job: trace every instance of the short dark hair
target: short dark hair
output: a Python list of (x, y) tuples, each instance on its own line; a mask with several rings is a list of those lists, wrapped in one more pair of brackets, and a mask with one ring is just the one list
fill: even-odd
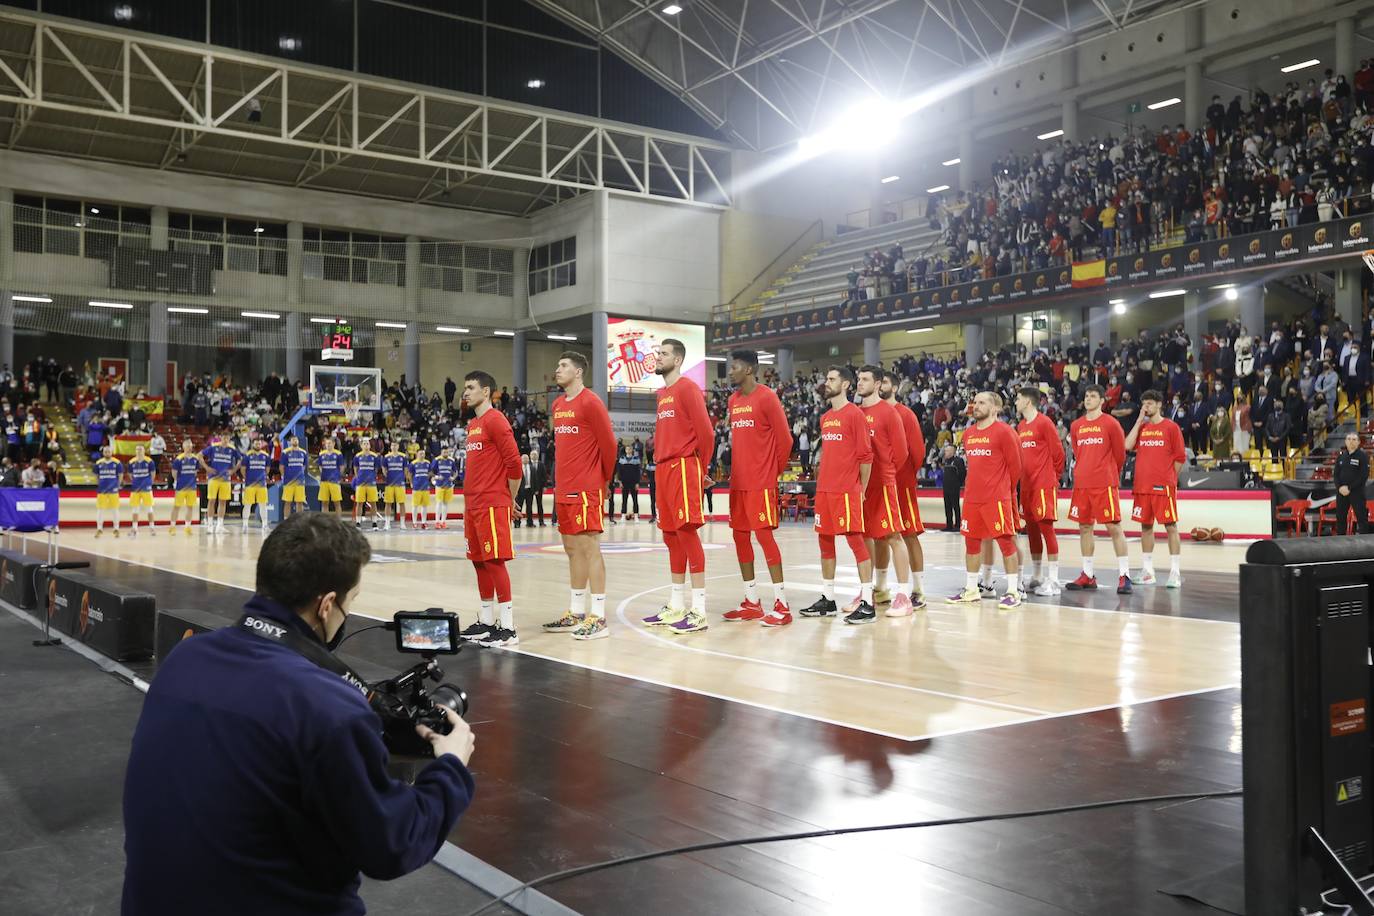
[(871, 364), (865, 364), (859, 368), (858, 373), (870, 373), (877, 382), (881, 381), (884, 371), (881, 367)]
[(481, 370), (475, 370), (467, 373), (464, 377), (464, 382), (471, 381), (476, 381), (480, 387), (488, 389), (489, 393), (497, 390), (497, 386), (494, 377), (490, 374)]
[(1017, 394), (1025, 397), (1038, 404), (1042, 399), (1043, 395), (1040, 389), (1030, 386), (1025, 386), (1018, 389)]
[(361, 532), (339, 519), (320, 513), (297, 513), (280, 523), (264, 541), (257, 561), (255, 591), (295, 611), (304, 610), (313, 599), (334, 591), (341, 597), (357, 585), (363, 567), (371, 558), (371, 547)]
[(745, 349), (731, 350), (730, 357), (731, 360), (740, 362), (756, 371), (759, 363), (757, 351)]
[(1142, 393), (1141, 397), (1141, 401), (1152, 401), (1163, 404), (1164, 400), (1164, 396), (1158, 389), (1149, 389)]
[(882, 374), (882, 379), (890, 382), (895, 386), (900, 383), (900, 378), (897, 373), (891, 370), (884, 370)]
[(851, 388), (856, 384), (856, 379), (854, 373), (847, 366), (837, 365), (830, 365), (826, 371), (827, 376), (832, 371), (837, 372), (842, 381), (847, 381)]
[(579, 352), (570, 350), (566, 350), (561, 353), (559, 359), (568, 361), (574, 365), (584, 373), (588, 371), (590, 363), (587, 356)]
[(685, 358), (687, 351), (683, 342), (674, 338), (666, 338), (661, 341), (661, 346), (671, 349), (679, 359)]
[(1090, 384), (1084, 390), (1084, 396), (1088, 393), (1096, 393), (1101, 398), (1105, 398), (1105, 391), (1102, 386), (1095, 384)]

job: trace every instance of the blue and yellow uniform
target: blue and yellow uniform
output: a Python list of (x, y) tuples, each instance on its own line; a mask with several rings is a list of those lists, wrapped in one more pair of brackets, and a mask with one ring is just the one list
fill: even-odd
[(439, 502), (446, 503), (452, 500), (454, 474), (456, 467), (456, 461), (451, 457), (441, 456), (433, 460), (434, 485), (436, 490), (436, 497)]
[(282, 478), (281, 501), (302, 504), (306, 503), (305, 477), (308, 460), (308, 451), (299, 447), (289, 447), (283, 450), (281, 458)]
[(382, 459), (382, 463), (385, 473), (385, 482), (384, 503), (404, 505), (406, 496), (406, 472), (408, 461), (402, 452), (394, 450), (385, 454)]
[(103, 457), (94, 464), (97, 476), (97, 509), (118, 509), (120, 485), (123, 473), (123, 465), (119, 460), (112, 457)]
[(411, 485), (413, 506), (429, 506), (431, 502), (431, 462), (424, 457), (411, 463), (411, 470), (412, 480)]
[(153, 506), (153, 476), (156, 466), (154, 461), (146, 457), (141, 459), (136, 457), (128, 462), (128, 471), (130, 478), (130, 503), (133, 508)]
[(267, 501), (267, 474), (271, 459), (269, 454), (264, 450), (255, 450), (248, 453), (245, 458), (244, 485), (242, 497), (242, 503), (246, 511), (248, 507), (257, 504), (265, 505)]
[(378, 455), (374, 452), (363, 452), (359, 451), (354, 457), (352, 462), (354, 473), (353, 483), (355, 490), (354, 500), (356, 504), (367, 502), (375, 504), (377, 500), (377, 481)]
[(198, 507), (197, 478), (201, 466), (196, 454), (184, 451), (173, 460), (172, 465), (175, 483), (174, 507)]
[(208, 445), (202, 452), (210, 469), (207, 495), (209, 500), (228, 501), (231, 497), (231, 475), (240, 462), (240, 453), (232, 445)]
[(343, 458), (341, 452), (333, 449), (322, 449), (317, 456), (320, 480), (319, 497), (320, 501), (342, 502), (341, 475)]

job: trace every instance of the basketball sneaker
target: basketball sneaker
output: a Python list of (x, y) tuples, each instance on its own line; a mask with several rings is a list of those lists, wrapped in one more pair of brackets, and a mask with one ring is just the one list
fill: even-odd
[(848, 613), (844, 618), (844, 623), (854, 625), (865, 624), (873, 622), (876, 618), (876, 612), (873, 606), (867, 602), (861, 600), (852, 612)]
[(192, 526), (188, 523), (185, 527), (185, 533), (188, 537), (193, 535), (193, 531)]
[(903, 617), (910, 616), (913, 612), (914, 608), (910, 597), (902, 593), (898, 593), (892, 600), (884, 615), (888, 617)]
[(577, 640), (590, 640), (604, 638), (609, 636), (609, 631), (604, 618), (597, 616), (590, 616), (579, 625), (572, 633), (573, 638)]
[(838, 609), (835, 601), (822, 596), (812, 604), (800, 610), (799, 612), (801, 616), (810, 618), (819, 617), (826, 617), (835, 615)]
[(1166, 583), (1166, 588), (1171, 589), (1177, 589), (1181, 587), (1181, 576), (1176, 573), (1171, 573)]
[(516, 630), (504, 628), (498, 625), (493, 628), (486, 638), (478, 641), (479, 645), (489, 648), (509, 647), (518, 645), (519, 641)]
[(459, 638), (463, 640), (478, 643), (488, 637), (494, 628), (492, 625), (484, 624), (479, 621), (471, 624), (459, 633)]
[(98, 528), (96, 532), (95, 533), (95, 537), (98, 538), (102, 536), (103, 536), (103, 530)]
[(115, 538), (120, 538), (120, 531), (118, 528), (114, 528), (112, 533)]
[(682, 617), (669, 625), (669, 631), (680, 634), (700, 631), (708, 629), (709, 625), (705, 614), (693, 611), (683, 613)]
[(1027, 579), (1023, 579), (1021, 591), (1024, 593), (1033, 593), (1035, 589), (1039, 588), (1043, 582), (1039, 579), (1034, 577)]
[(980, 581), (978, 585), (978, 591), (981, 598), (988, 599), (997, 599), (997, 594), (995, 586), (990, 584), (984, 583)]
[(745, 599), (738, 608), (724, 614), (723, 619), (728, 622), (753, 621), (762, 619), (765, 615), (761, 603)]
[(542, 625), (543, 631), (549, 633), (574, 632), (582, 623), (584, 618), (567, 610), (562, 616), (555, 620)]
[(1117, 594), (1127, 595), (1132, 594), (1132, 581), (1129, 575), (1123, 575), (1119, 577), (1118, 585), (1116, 590)]
[(1020, 593), (1015, 591), (1009, 591), (1002, 596), (998, 604), (999, 609), (1014, 609), (1022, 606), (1022, 599)]
[(862, 602), (862, 594), (857, 595), (840, 610), (842, 614), (847, 615), (854, 612)]
[(675, 608), (665, 603), (657, 613), (641, 619), (644, 624), (651, 626), (670, 626), (676, 624), (688, 615), (688, 608)]
[(1153, 570), (1144, 570), (1139, 580), (1141, 585), (1156, 585), (1157, 581), (1156, 576)]
[(910, 597), (913, 611), (918, 611), (927, 609), (928, 603), (924, 593), (913, 593)]
[(981, 602), (983, 596), (978, 588), (964, 588), (964, 589), (948, 597), (946, 600), (951, 603), (956, 603), (977, 604)]
[(766, 627), (779, 627), (791, 624), (793, 619), (788, 606), (779, 600), (775, 600), (773, 607), (762, 619), (761, 624)]
[(890, 590), (885, 588), (874, 588), (874, 602), (875, 607), (891, 603), (893, 599)]
[(1038, 596), (1056, 596), (1061, 594), (1061, 586), (1057, 581), (1050, 579), (1046, 579), (1032, 592)]
[(1081, 572), (1077, 578), (1063, 586), (1068, 590), (1072, 591), (1083, 590), (1096, 590), (1098, 586), (1095, 577), (1090, 577), (1085, 572)]

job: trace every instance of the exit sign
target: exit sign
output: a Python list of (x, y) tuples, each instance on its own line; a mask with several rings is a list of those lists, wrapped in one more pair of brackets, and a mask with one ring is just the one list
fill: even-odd
[(830, 344), (828, 354), (832, 357), (836, 357), (840, 355), (840, 347), (834, 344)]
[(1033, 318), (1033, 330), (1038, 331), (1043, 331), (1048, 329), (1048, 318)]
[(472, 342), (468, 341), (460, 341), (460, 352), (472, 352)]
[(1128, 104), (1127, 113), (1128, 115), (1140, 113), (1142, 106), (1139, 101), (1135, 101)]

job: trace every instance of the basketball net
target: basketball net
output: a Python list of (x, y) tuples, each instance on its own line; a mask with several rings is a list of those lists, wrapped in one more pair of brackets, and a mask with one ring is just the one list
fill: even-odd
[(361, 412), (361, 402), (354, 399), (347, 399), (340, 402), (340, 406), (345, 418), (346, 425), (350, 427), (356, 426)]
[(1374, 273), (1374, 250), (1367, 250), (1362, 252), (1361, 256), (1366, 266)]

